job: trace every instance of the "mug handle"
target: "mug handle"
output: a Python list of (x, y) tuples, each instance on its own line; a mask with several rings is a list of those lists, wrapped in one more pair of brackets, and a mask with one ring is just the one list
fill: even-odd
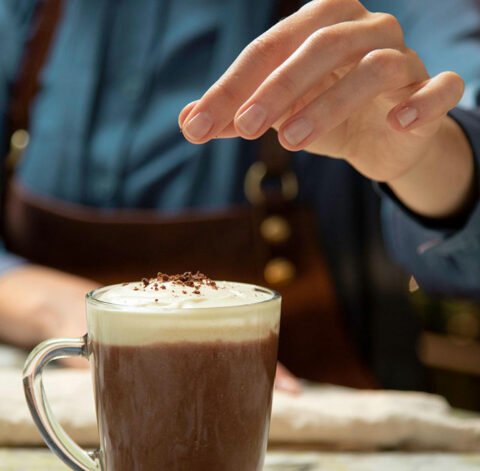
[(31, 352), (26, 361), (23, 372), (23, 383), (26, 399), (33, 419), (48, 447), (66, 464), (74, 470), (83, 471), (101, 471), (98, 450), (90, 452), (85, 451), (70, 438), (54, 417), (46, 397), (42, 379), (43, 368), (49, 363), (54, 360), (67, 357), (88, 357), (88, 346), (87, 335), (81, 338), (73, 338), (53, 339), (42, 342)]

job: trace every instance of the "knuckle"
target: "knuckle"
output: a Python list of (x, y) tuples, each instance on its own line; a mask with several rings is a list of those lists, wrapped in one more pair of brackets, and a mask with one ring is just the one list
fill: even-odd
[[(332, 5), (333, 4), (332, 0), (311, 0), (313, 1), (307, 3), (304, 8), (309, 10), (315, 13), (319, 14), (325, 11), (325, 9), (329, 9)], [(343, 0), (339, 0), (339, 5), (340, 5)]]
[(365, 56), (364, 61), (370, 69), (370, 73), (376, 80), (390, 83), (396, 79), (403, 76), (404, 71), (403, 62), (401, 58), (401, 52), (389, 49), (379, 49), (370, 52)]
[(398, 20), (394, 15), (386, 13), (373, 13), (374, 18), (376, 21), (382, 33), (383, 34), (388, 33), (388, 36), (392, 38), (396, 43), (404, 43), (404, 35), (403, 30)]
[(260, 36), (251, 42), (244, 52), (252, 59), (259, 62), (264, 62), (268, 60), (277, 55), (282, 48), (281, 42), (277, 39), (267, 34), (263, 34), (265, 35)]
[(366, 10), (363, 6), (359, 0), (312, 0), (303, 8), (307, 8), (318, 14), (323, 14), (329, 11), (340, 11), (345, 12), (350, 14), (346, 16), (352, 16), (359, 15), (366, 11)]
[(308, 47), (314, 50), (318, 54), (337, 54), (349, 50), (351, 46), (348, 35), (345, 34), (334, 26), (315, 31), (308, 39)]
[(430, 76), (429, 75), (425, 65), (420, 57), (416, 51), (412, 49), (408, 48), (405, 48), (401, 51), (403, 51), (402, 57), (405, 62), (407, 61), (418, 70), (420, 71), (421, 70), (423, 75), (426, 77)]
[(408, 48), (404, 48), (403, 51), (405, 55), (409, 58), (409, 60), (419, 63), (423, 62), (421, 60), (421, 59), (418, 54), (414, 49)]
[(337, 0), (339, 1), (331, 0), (320, 0), (316, 2), (318, 8), (326, 9), (337, 8), (342, 8), (345, 6), (346, 0)]
[(348, 3), (348, 7), (353, 15), (358, 16), (362, 16), (369, 12), (368, 11), (364, 6), (360, 0), (348, 0), (347, 3)]

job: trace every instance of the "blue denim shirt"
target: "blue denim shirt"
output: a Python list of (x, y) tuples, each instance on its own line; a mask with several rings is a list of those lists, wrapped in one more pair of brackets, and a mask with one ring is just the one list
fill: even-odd
[[(68, 0), (48, 60), (41, 77), (41, 90), (32, 109), (31, 142), (18, 170), (19, 178), (31, 191), (78, 203), (104, 208), (137, 207), (156, 208), (160, 212), (176, 212), (193, 207), (203, 211), (245, 202), (242, 187), (244, 173), (254, 157), (254, 145), (234, 139), (194, 146), (184, 140), (177, 127), (177, 114), (186, 103), (198, 97), (226, 68), (246, 44), (271, 25), (276, 1), (266, 0)], [(384, 234), (393, 254), (428, 288), (480, 294), (480, 209), (475, 207), (466, 223), (456, 228), (434, 227), (411, 214), (389, 196), (384, 196)], [(397, 2), (382, 0), (364, 0), (365, 7), (375, 11), (388, 11), (397, 16), (404, 27), (408, 45), (418, 52), (432, 74), (449, 69), (458, 71), (468, 83), (463, 105), (473, 107), (480, 82), (480, 10), (475, 0), (404, 0)], [(356, 233), (354, 182), (362, 179), (342, 162), (300, 154), (294, 161), (301, 188), (300, 199), (310, 204), (317, 212), (323, 240), (340, 279), (352, 278), (351, 255), (362, 249), (351, 242)], [(32, 11), (34, 0), (1, 0), (0, 9), (0, 109), (5, 112), (9, 88), (19, 62)], [(477, 115), (459, 112), (456, 117), (469, 134), (475, 147), (480, 147)], [(22, 262), (4, 251), (0, 257), (0, 271)], [(0, 127), (0, 144), (5, 141), (4, 127)]]
[[(476, 203), (469, 214), (457, 221), (429, 221), (417, 216), (406, 209), (392, 198), (386, 198), (382, 208), (385, 238), (391, 251), (402, 265), (411, 270), (422, 287), (432, 293), (480, 298), (480, 204)], [(480, 109), (468, 111), (457, 109), (450, 114), (461, 125), (471, 144), (475, 155), (477, 181), (480, 158)]]

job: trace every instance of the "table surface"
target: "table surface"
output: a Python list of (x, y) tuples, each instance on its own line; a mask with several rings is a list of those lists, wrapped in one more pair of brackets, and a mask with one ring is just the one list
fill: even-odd
[[(399, 452), (351, 453), (316, 451), (297, 451), (282, 449), (277, 449), (268, 451), (264, 471), (480, 471), (480, 454), (419, 453)], [(65, 471), (69, 469), (46, 448), (0, 448), (0, 471)], [(24, 361), (24, 353), (10, 349), (6, 351), (0, 344), (0, 366), (22, 365)]]
[[(417, 453), (399, 452), (359, 453), (271, 450), (267, 456), (264, 471), (388, 471), (480, 471), (480, 454)], [(69, 469), (51, 453), (46, 449), (0, 448), (0, 471), (64, 471)]]

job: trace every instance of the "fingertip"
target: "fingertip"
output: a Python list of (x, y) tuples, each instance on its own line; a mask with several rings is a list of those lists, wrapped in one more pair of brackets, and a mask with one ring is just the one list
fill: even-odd
[(318, 136), (318, 131), (316, 123), (312, 119), (300, 116), (298, 117), (294, 117), (283, 123), (278, 132), (278, 138), (279, 142), (286, 150), (294, 152), (302, 150)]
[(302, 393), (303, 389), (299, 381), (293, 378), (287, 377), (280, 377), (275, 380), (275, 389), (280, 391), (294, 395), (298, 395)]
[(184, 107), (179, 114), (178, 119), (178, 124), (181, 130), (184, 124), (186, 119), (195, 106), (199, 101), (200, 100), (196, 100), (192, 102), (191, 102)]
[(268, 129), (267, 124), (268, 113), (266, 108), (260, 104), (254, 103), (247, 107), (241, 107), (237, 112), (233, 120), (234, 126), (238, 134), (245, 139), (251, 140), (259, 138)]
[(439, 74), (423, 82), (419, 88), (404, 102), (394, 107), (388, 115), (387, 119), (391, 127), (398, 131), (406, 131), (417, 130), (442, 118), (453, 108), (458, 104), (464, 92), (464, 80), (455, 72), (447, 71)]
[(462, 77), (458, 73), (451, 71), (447, 71), (442, 73), (437, 77), (441, 77), (449, 83), (452, 90), (452, 97), (455, 96), (455, 101), (458, 102), (462, 97), (464, 93), (465, 89), (465, 83)]
[(301, 145), (293, 146), (290, 144), (288, 142), (282, 134), (281, 132), (278, 132), (277, 138), (280, 145), (286, 150), (290, 152), (298, 152), (304, 150), (307, 145), (302, 143)]
[(185, 138), (194, 144), (202, 144), (207, 142), (211, 139), (215, 137), (213, 130), (215, 124), (211, 113), (208, 111), (192, 111), (189, 116), (185, 119), (184, 126), (182, 126), (182, 131)]

